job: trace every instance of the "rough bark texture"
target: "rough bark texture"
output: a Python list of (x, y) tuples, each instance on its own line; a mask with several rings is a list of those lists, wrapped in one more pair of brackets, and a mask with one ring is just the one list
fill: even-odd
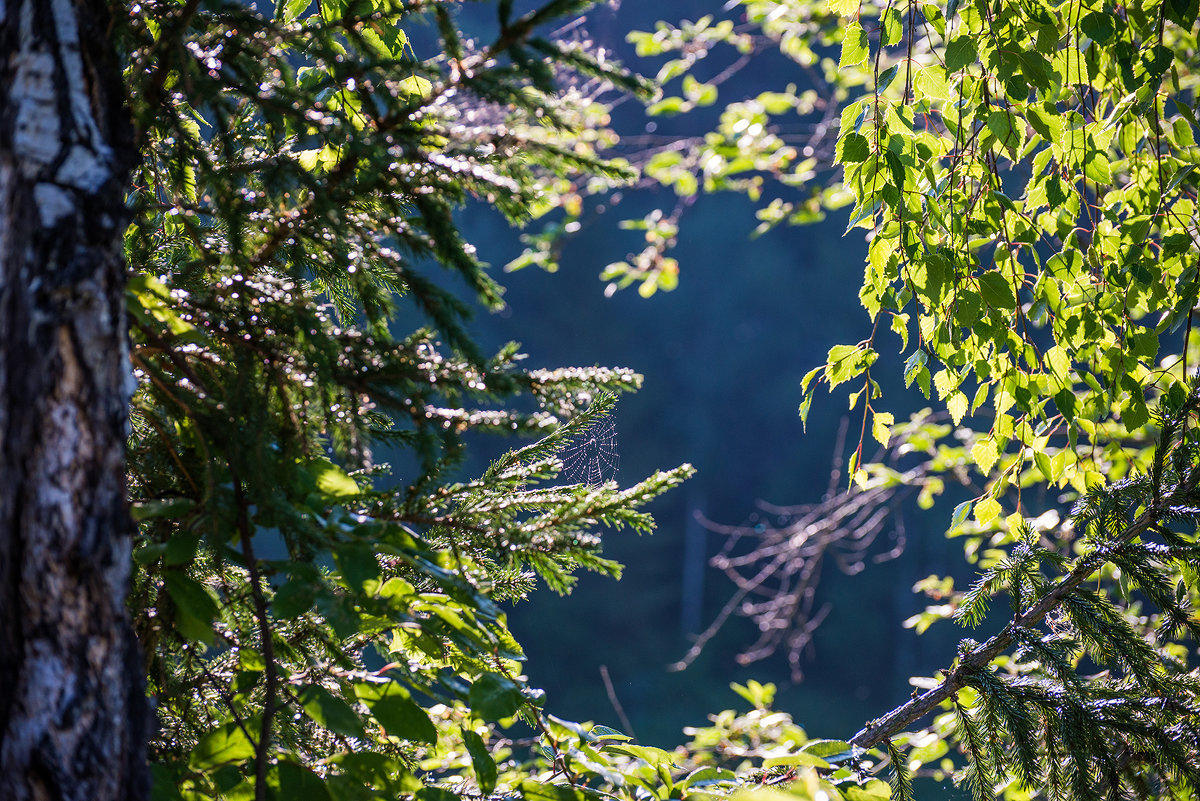
[(126, 510), (124, 456), (129, 376), (123, 306), (124, 272), (120, 238), (126, 223), (123, 198), (132, 152), (104, 0), (0, 0), (0, 800), (34, 799), (139, 799), (149, 795), (144, 750), (147, 714), (135, 645), (124, 611), (132, 526)]

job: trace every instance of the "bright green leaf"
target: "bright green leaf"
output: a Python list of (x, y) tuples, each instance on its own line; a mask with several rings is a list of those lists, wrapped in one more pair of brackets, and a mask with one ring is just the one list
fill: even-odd
[(845, 68), (862, 63), (866, 60), (869, 53), (869, 42), (866, 32), (859, 23), (853, 22), (846, 26), (844, 36), (839, 64), (839, 68)]

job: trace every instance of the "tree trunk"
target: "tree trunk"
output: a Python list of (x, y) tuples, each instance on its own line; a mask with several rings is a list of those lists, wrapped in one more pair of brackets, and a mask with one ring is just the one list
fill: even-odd
[(145, 747), (147, 713), (136, 646), (125, 614), (132, 527), (126, 506), (124, 456), (130, 376), (123, 304), (125, 277), (121, 239), (127, 219), (123, 198), (133, 153), (105, 0), (0, 0), (0, 800), (34, 799), (141, 799), (148, 795)]

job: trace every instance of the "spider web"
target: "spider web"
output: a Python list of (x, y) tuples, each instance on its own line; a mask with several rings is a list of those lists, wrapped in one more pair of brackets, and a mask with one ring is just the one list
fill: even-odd
[(579, 434), (562, 451), (563, 472), (569, 482), (596, 486), (616, 479), (619, 463), (616, 422), (611, 415), (605, 415), (595, 420), (590, 427)]

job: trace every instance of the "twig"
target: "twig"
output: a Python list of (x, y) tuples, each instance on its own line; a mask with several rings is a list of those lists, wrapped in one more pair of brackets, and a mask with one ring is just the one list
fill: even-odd
[(267, 756), (270, 743), (272, 719), (274, 714), (277, 676), (270, 621), (265, 598), (262, 591), (261, 578), (251, 542), (251, 527), (248, 515), (246, 499), (242, 485), (235, 472), (233, 483), (237, 508), (237, 524), (249, 579), (249, 583), (259, 629), (264, 661), (265, 695), (259, 738), (255, 746), (255, 801), (265, 801), (267, 794), (266, 774), (268, 766)]
[(608, 697), (623, 727), (624, 732), (637, 739), (637, 735), (616, 694), (615, 689), (606, 665), (602, 664), (599, 667), (599, 671), (605, 686)]
[[(1073, 570), (1061, 580), (1035, 605), (1019, 616), (984, 644), (965, 654), (957, 666), (950, 671), (939, 685), (867, 725), (850, 740), (851, 745), (863, 749), (871, 748), (899, 733), (928, 714), (966, 685), (970, 675), (983, 669), (1015, 642), (1014, 631), (1036, 627), (1097, 569), (1108, 549), (1100, 549), (1079, 559)], [(1113, 546), (1127, 543), (1153, 527), (1164, 509), (1174, 501), (1173, 496), (1170, 500), (1147, 509), (1128, 525), (1113, 542)]]

